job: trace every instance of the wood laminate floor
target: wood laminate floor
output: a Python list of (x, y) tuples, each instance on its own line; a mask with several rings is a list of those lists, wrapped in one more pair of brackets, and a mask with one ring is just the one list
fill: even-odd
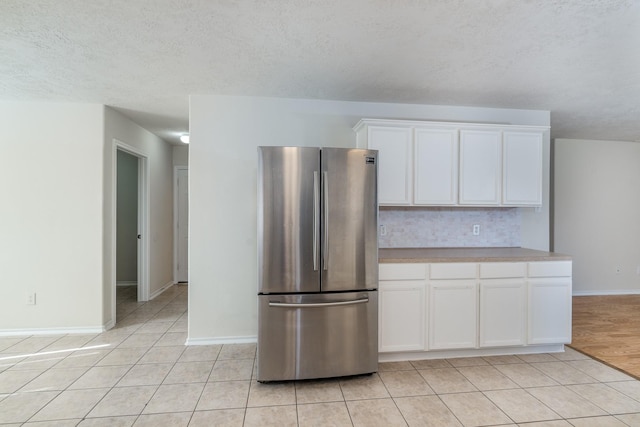
[(614, 296), (587, 296), (573, 297), (573, 330), (571, 347), (640, 379), (640, 295), (616, 295)]

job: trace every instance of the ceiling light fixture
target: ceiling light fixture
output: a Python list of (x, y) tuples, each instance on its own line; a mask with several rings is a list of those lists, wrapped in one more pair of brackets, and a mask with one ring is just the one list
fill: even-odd
[(180, 141), (184, 143), (185, 144), (189, 144), (189, 134), (184, 134), (180, 136)]

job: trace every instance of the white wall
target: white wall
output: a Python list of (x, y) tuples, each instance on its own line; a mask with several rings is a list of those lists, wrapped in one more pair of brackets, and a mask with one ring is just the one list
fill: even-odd
[[(551, 194), (551, 165), (550, 158), (551, 154), (550, 133), (546, 131), (543, 142), (543, 163), (542, 186), (542, 206), (538, 208), (519, 208), (521, 215), (521, 246), (528, 248), (546, 251), (550, 250)], [(550, 125), (549, 120), (545, 125)]]
[[(335, 146), (340, 147), (355, 147), (355, 135), (351, 128), (363, 117), (409, 119), (491, 122), (527, 125), (549, 125), (549, 111), (537, 111), (372, 103), (223, 96), (191, 96), (190, 101), (190, 240), (189, 339), (192, 343), (225, 340), (236, 341), (254, 339), (257, 334), (256, 203), (257, 145)], [(544, 191), (545, 209), (536, 215), (535, 228), (524, 223), (523, 245), (528, 245), (529, 238), (537, 248), (548, 249), (548, 191)]]
[[(101, 307), (102, 259), (102, 201), (103, 128), (104, 106), (95, 104), (0, 102), (0, 192), (2, 199), (0, 211), (0, 269), (2, 276), (0, 287), (0, 333), (37, 331), (65, 329), (70, 330), (99, 329), (102, 325)], [(25, 305), (28, 292), (36, 292), (36, 305)]]
[(189, 153), (189, 149), (188, 145), (184, 145), (180, 146), (172, 146), (173, 164), (175, 166), (188, 166), (189, 162), (188, 159)]
[[(96, 331), (113, 322), (113, 241), (113, 138), (119, 139), (149, 156), (151, 231), (150, 276), (151, 294), (172, 282), (173, 248), (173, 154), (171, 146), (112, 109), (98, 104), (19, 102), (0, 102), (0, 193), (3, 197), (0, 230), (0, 270), (3, 274), (3, 283), (0, 287), (0, 334), (48, 331)], [(26, 305), (27, 293), (36, 292), (36, 305)]]
[[(575, 294), (640, 293), (640, 275), (636, 272), (640, 265), (640, 192), (640, 144), (631, 142), (601, 141), (557, 139), (555, 143), (554, 195), (554, 250), (573, 255), (573, 288)], [(621, 267), (620, 275), (615, 273), (616, 265)]]
[(113, 307), (112, 293), (114, 281), (113, 274), (112, 236), (113, 212), (113, 156), (114, 138), (134, 148), (149, 158), (150, 204), (149, 208), (150, 218), (150, 252), (149, 256), (150, 266), (149, 278), (150, 295), (162, 290), (162, 288), (173, 283), (173, 185), (172, 146), (111, 108), (105, 107), (104, 143), (104, 234), (105, 238), (104, 249), (104, 279), (103, 283), (104, 305), (104, 324), (113, 323), (112, 315)]

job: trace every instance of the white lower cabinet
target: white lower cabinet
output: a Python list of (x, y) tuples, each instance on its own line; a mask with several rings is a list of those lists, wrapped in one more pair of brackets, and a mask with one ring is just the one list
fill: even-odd
[(526, 285), (524, 277), (520, 278), (485, 280), (480, 281), (480, 292), (479, 347), (495, 347), (525, 345), (526, 340), (525, 330), (526, 312)]
[(557, 277), (555, 278), (542, 278), (530, 279), (529, 288), (528, 344), (561, 343), (571, 343), (571, 330), (572, 282), (570, 277)]
[(425, 332), (426, 326), (425, 311), (426, 305), (425, 294), (427, 265), (419, 263), (387, 263), (379, 265), (379, 352), (421, 351), (425, 349)]
[(425, 303), (425, 286), (424, 279), (420, 281), (413, 280), (380, 282), (379, 291), (379, 352), (417, 351), (424, 350), (425, 325), (426, 325), (424, 313)]
[(544, 346), (571, 343), (571, 298), (572, 294), (571, 261), (542, 261), (538, 262), (482, 262), (478, 263), (380, 264), (379, 309), (379, 352), (406, 352), (471, 349), (470, 353), (509, 347)]
[(572, 261), (560, 261), (558, 262), (543, 262), (529, 263), (528, 270), (528, 303), (529, 307), (528, 322), (528, 344), (565, 343), (571, 343), (572, 299)]
[(429, 303), (428, 307), (429, 329), (429, 350), (444, 349), (453, 349), (476, 348), (477, 344), (477, 285), (475, 280), (432, 280), (429, 284)]

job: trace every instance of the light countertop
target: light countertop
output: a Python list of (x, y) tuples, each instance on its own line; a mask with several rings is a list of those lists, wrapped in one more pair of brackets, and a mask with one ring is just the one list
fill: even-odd
[(448, 262), (520, 262), (543, 261), (555, 261), (572, 260), (571, 256), (562, 254), (517, 247), (491, 247), (487, 248), (379, 248), (379, 263), (425, 263)]

